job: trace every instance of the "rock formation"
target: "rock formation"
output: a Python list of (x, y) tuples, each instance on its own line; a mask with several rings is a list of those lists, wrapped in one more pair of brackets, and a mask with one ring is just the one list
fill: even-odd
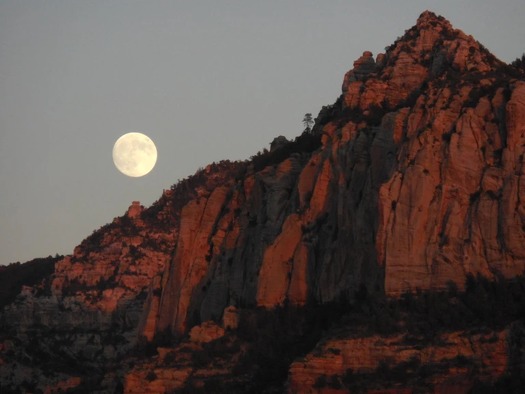
[(448, 21), (425, 12), (411, 30), (375, 62), (370, 52), (365, 52), (344, 79), (342, 95), (329, 114), (318, 120), (316, 132), (322, 134), (322, 146), (313, 153), (300, 152), (254, 173), (249, 170), (243, 179), (228, 179), (182, 208), (178, 251), (164, 275), (158, 331), (169, 329), (176, 334), (185, 332), (189, 323), (218, 318), (227, 305), (237, 305), (273, 307), (287, 303), (302, 305), (309, 299), (323, 303), (350, 296), (363, 284), (369, 290), (398, 295), (407, 290), (443, 289), (450, 280), (462, 287), (468, 274), (515, 276), (523, 272), (525, 265), (524, 209), (522, 196), (524, 128), (523, 111), (524, 82), (514, 77), (508, 67), (496, 59), (471, 37), (451, 27)]
[[(512, 278), (525, 272), (525, 82), (523, 72), (496, 59), (482, 45), (431, 12), (423, 12), (416, 24), (382, 54), (364, 53), (345, 76), (339, 100), (321, 110), (313, 128), (293, 141), (275, 140), (271, 151), (255, 155), (249, 162), (213, 164), (170, 189), (149, 209), (135, 201), (125, 215), (93, 233), (68, 256), (56, 263), (54, 273), (2, 311), (2, 325), (6, 332), (0, 377), (3, 386), (10, 388), (24, 384), (41, 391), (52, 385), (90, 384), (108, 391), (124, 387), (127, 392), (137, 392), (137, 387), (156, 393), (183, 387), (190, 381), (202, 382), (234, 375), (234, 367), (218, 357), (209, 373), (198, 379), (192, 356), (173, 356), (167, 368), (162, 356), (133, 368), (117, 363), (138, 346), (185, 338), (191, 329), (187, 352), (200, 352), (208, 341), (237, 341), (227, 332), (241, 329), (245, 310), (300, 308), (337, 303), (353, 303), (361, 295), (398, 297), (407, 292), (442, 291), (454, 284), (461, 291), (469, 277)], [(322, 379), (340, 379), (350, 369), (363, 375), (377, 368), (387, 353), (393, 366), (417, 357), (419, 363), (439, 364), (457, 357), (494, 360), (494, 365), (475, 372), (491, 381), (501, 376), (507, 365), (506, 328), (500, 328), (485, 345), (486, 338), (457, 331), (442, 334), (442, 343), (399, 348), (400, 336), (327, 339), (302, 361), (293, 362), (288, 382), (289, 392), (322, 392)], [(74, 361), (77, 367), (65, 374), (63, 362), (49, 373), (36, 365), (49, 353)], [(447, 387), (465, 372), (461, 366), (434, 376), (427, 383), (435, 387)], [(28, 344), (32, 337), (41, 341), (30, 350), (14, 342)], [(249, 354), (253, 346), (248, 342), (235, 355)], [(86, 374), (85, 365), (97, 370), (97, 374)]]
[[(78, 246), (72, 256), (67, 256), (55, 263), (54, 273), (40, 284), (24, 290), (16, 300), (4, 308), (1, 315), (2, 332), (6, 336), (1, 359), (8, 355), (22, 362), (0, 365), (0, 388), (10, 390), (17, 389), (50, 391), (72, 387), (102, 378), (101, 367), (113, 368), (117, 359), (130, 352), (137, 344), (139, 322), (143, 313), (144, 300), (153, 278), (162, 270), (170, 258), (176, 234), (169, 221), (161, 215), (170, 211), (170, 205), (166, 204), (156, 215), (140, 215), (141, 206), (134, 202), (126, 214), (95, 232)], [(113, 386), (114, 376), (103, 384)]]
[(365, 382), (358, 382), (369, 389), (375, 386), (380, 389), (385, 377), (380, 374), (388, 375), (388, 369), (394, 370), (399, 367), (399, 374), (408, 372), (406, 376), (392, 376), (399, 380), (397, 390), (406, 390), (411, 393), (415, 387), (409, 381), (419, 374), (424, 375), (421, 380), (427, 380), (420, 389), (424, 391), (424, 387), (434, 387), (434, 392), (445, 393), (452, 388), (467, 393), (472, 387), (472, 371), (476, 365), (480, 368), (479, 375), (488, 381), (502, 377), (507, 367), (508, 359), (507, 339), (508, 331), (494, 332), (490, 331), (482, 334), (471, 334), (463, 332), (452, 332), (438, 338), (434, 345), (427, 342), (410, 341), (401, 335), (385, 337), (377, 336), (342, 339), (329, 339), (304, 358), (293, 363), (290, 369), (289, 393), (306, 393), (344, 387), (344, 383), (355, 384), (354, 390), (363, 389), (356, 384), (361, 376)]

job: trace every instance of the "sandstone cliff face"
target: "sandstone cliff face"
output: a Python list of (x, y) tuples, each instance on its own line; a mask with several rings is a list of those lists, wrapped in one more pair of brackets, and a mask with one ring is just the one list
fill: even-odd
[[(385, 268), (385, 289), (388, 294), (397, 294), (415, 288), (428, 289), (443, 288), (448, 280), (462, 285), (467, 274), (480, 274), (490, 277), (496, 274), (512, 277), (524, 271), (524, 215), (519, 184), (523, 176), (523, 163), (524, 125), (518, 120), (524, 107), (517, 104), (523, 94), (523, 82), (494, 72), (503, 68), (472, 39), (457, 31), (448, 34), (455, 38), (447, 44), (447, 39), (437, 35), (425, 34), (429, 30), (434, 31), (440, 24), (426, 14), (418, 21), (419, 37), (408, 44), (434, 64), (445, 53), (443, 62), (450, 64), (450, 69), (426, 80), (426, 86), (410, 109), (405, 107), (391, 115), (401, 119), (405, 126), (398, 136), (404, 142), (398, 145), (396, 169), (379, 190), (379, 225), (376, 238), (379, 261)], [(432, 52), (426, 53), (431, 44)]]
[[(321, 111), (312, 132), (304, 134), (292, 142), (280, 141), (270, 152), (253, 157), (250, 162), (213, 164), (164, 193), (157, 203), (146, 210), (134, 203), (127, 214), (89, 236), (72, 254), (56, 264), (54, 273), (45, 283), (6, 308), (1, 317), (7, 331), (24, 343), (31, 336), (46, 338), (44, 349), (52, 349), (58, 341), (65, 341), (64, 349), (75, 361), (110, 364), (144, 338), (148, 343), (167, 334), (181, 339), (192, 327), (207, 321), (220, 322), (225, 310), (307, 305), (354, 299), (356, 292), (397, 296), (407, 291), (444, 289), (450, 281), (462, 287), (468, 275), (511, 278), (525, 271), (525, 82), (522, 72), (499, 61), (471, 37), (454, 28), (443, 18), (425, 11), (412, 29), (376, 58), (367, 51), (344, 77), (341, 98)], [(110, 348), (103, 342), (117, 331), (124, 345)], [(147, 377), (147, 369), (128, 378), (136, 384)], [(186, 379), (166, 375), (165, 386), (170, 387), (169, 379)], [(103, 380), (117, 379), (107, 374)]]
[(448, 21), (427, 12), (422, 14), (416, 25), (376, 60), (366, 51), (346, 75), (340, 100), (320, 114), (313, 133), (322, 133), (322, 145), (314, 152), (299, 152), (259, 171), (249, 168), (244, 178), (226, 180), (183, 208), (177, 252), (163, 276), (157, 331), (169, 330), (180, 334), (199, 321), (218, 318), (227, 305), (272, 307), (287, 304), (303, 305), (309, 299), (320, 303), (351, 297), (359, 288), (396, 295), (417, 289), (443, 289), (450, 280), (462, 287), (468, 274), (515, 276), (525, 269), (525, 221), (523, 201), (524, 98), (525, 86), (518, 73), (495, 58), (470, 36), (452, 28)]
[[(523, 206), (520, 202), (519, 179), (523, 178), (523, 123), (517, 120), (523, 107), (518, 104), (522, 95), (523, 81), (505, 75), (504, 66), (470, 37), (452, 28), (448, 22), (430, 13), (424, 13), (413, 28), (374, 63), (371, 53), (365, 52), (345, 78), (343, 96), (347, 110), (367, 112), (376, 110), (377, 134), (392, 140), (396, 147), (389, 151), (396, 163), (378, 190), (376, 249), (379, 264), (385, 269), (385, 292), (394, 295), (410, 290), (443, 288), (449, 280), (461, 285), (468, 274), (491, 276), (499, 272), (509, 278), (524, 271), (524, 251)], [(354, 125), (351, 121), (340, 129), (358, 129), (357, 139), (370, 122)], [(372, 169), (376, 164), (372, 156), (369, 164)]]
[(108, 313), (115, 311), (119, 304), (129, 301), (149, 289), (153, 277), (163, 270), (169, 259), (174, 246), (176, 232), (172, 229), (160, 230), (147, 225), (140, 215), (143, 209), (138, 202), (133, 202), (125, 216), (115, 219), (113, 223), (98, 231), (76, 248), (73, 255), (66, 257), (55, 265), (55, 270), (51, 283), (51, 292), (53, 296), (63, 299), (73, 299), (91, 310), (97, 310)]

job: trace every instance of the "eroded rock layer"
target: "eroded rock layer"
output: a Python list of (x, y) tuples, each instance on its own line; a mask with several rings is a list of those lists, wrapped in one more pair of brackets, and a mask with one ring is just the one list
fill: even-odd
[(393, 390), (387, 392), (402, 393), (425, 392), (430, 389), (435, 393), (460, 392), (469, 392), (473, 386), (473, 380), (481, 376), (483, 380), (489, 383), (501, 378), (508, 368), (509, 359), (508, 338), (508, 330), (496, 332), (488, 330), (480, 334), (465, 332), (451, 332), (434, 339), (433, 343), (410, 340), (405, 335), (349, 338), (334, 338), (326, 340), (303, 359), (295, 361), (291, 366), (288, 387), (289, 393), (367, 392), (374, 392), (382, 390)]

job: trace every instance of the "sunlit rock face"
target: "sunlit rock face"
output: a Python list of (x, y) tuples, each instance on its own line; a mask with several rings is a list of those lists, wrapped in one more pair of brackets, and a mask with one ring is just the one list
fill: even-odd
[[(158, 392), (183, 387), (194, 372), (191, 356), (173, 355), (181, 367), (175, 371), (163, 364), (162, 358), (133, 367), (116, 363), (138, 344), (159, 343), (164, 338), (184, 340), (191, 331), (195, 340), (187, 345), (191, 352), (243, 325), (240, 311), (352, 301), (357, 293), (394, 296), (419, 290), (442, 290), (453, 281), (461, 290), (468, 275), (512, 278), (525, 270), (525, 81), (519, 70), (502, 63), (471, 37), (454, 28), (442, 18), (426, 11), (410, 29), (381, 55), (364, 52), (344, 78), (340, 99), (320, 112), (313, 130), (292, 141), (279, 140), (271, 150), (242, 163), (216, 162), (166, 191), (152, 207), (146, 209), (134, 202), (125, 215), (93, 233), (76, 248), (73, 254), (56, 263), (54, 274), (5, 309), (1, 319), (9, 335), (22, 343), (37, 337), (43, 354), (58, 347), (79, 365), (98, 367), (98, 386), (113, 390), (123, 384), (128, 392)], [(376, 345), (377, 338), (345, 339), (334, 344), (342, 357), (311, 355), (292, 365), (289, 382), (290, 392), (309, 392), (315, 381), (301, 372), (301, 367), (317, 377), (342, 373), (341, 367), (364, 371), (378, 365), (372, 352), (390, 352), (394, 344)], [(492, 345), (485, 346), (481, 337), (472, 336), (472, 351), (497, 363), (487, 374), (496, 378), (504, 363), (506, 331), (500, 331)], [(42, 378), (44, 371), (38, 371), (41, 390), (58, 382), (72, 386), (80, 378), (85, 383), (85, 371)], [(0, 376), (14, 387), (30, 377), (31, 368), (17, 363), (18, 372), (11, 377), (12, 362), (0, 367)], [(445, 359), (450, 349), (428, 345), (428, 363)], [(460, 332), (443, 337), (452, 348), (467, 351)], [(12, 360), (23, 359), (25, 348), (20, 346)], [(231, 364), (216, 374), (234, 374)]]
[(512, 69), (495, 58), (471, 37), (452, 27), (445, 19), (426, 12), (421, 15), (416, 25), (375, 60), (370, 52), (364, 52), (344, 78), (342, 96), (334, 106), (327, 108), (319, 115), (314, 132), (323, 136), (319, 150), (293, 153), (277, 163), (270, 163), (278, 150), (267, 155), (269, 163), (259, 168), (249, 167), (244, 177), (236, 179), (226, 176), (220, 185), (206, 190), (182, 209), (179, 244), (175, 255), (164, 275), (158, 329), (181, 333), (200, 320), (219, 319), (225, 307), (232, 305), (272, 307), (287, 304), (301, 305), (310, 300), (325, 302), (351, 297), (362, 285), (370, 292), (385, 292), (391, 296), (418, 289), (443, 289), (450, 280), (462, 287), (468, 274), (515, 276), (523, 272), (525, 265), (524, 201), (522, 196), (524, 127), (523, 83)]
[[(368, 392), (365, 387), (380, 387), (388, 369), (395, 370), (396, 367), (408, 375), (399, 382), (386, 392), (402, 393), (411, 393), (418, 389), (427, 390), (432, 387), (432, 392), (446, 393), (451, 391), (465, 393), (472, 389), (473, 385), (472, 369), (478, 364), (482, 370), (479, 374), (485, 382), (495, 381), (504, 374), (508, 366), (508, 330), (494, 332), (489, 330), (479, 335), (466, 332), (455, 332), (447, 333), (436, 339), (435, 343), (409, 340), (402, 335), (384, 337), (380, 336), (372, 336), (353, 338), (329, 338), (302, 359), (291, 364), (288, 385), (288, 393), (324, 392), (347, 383), (356, 385), (355, 389)], [(417, 384), (415, 385), (410, 374), (421, 375)]]
[[(153, 280), (169, 261), (174, 246), (175, 228), (165, 216), (171, 209), (169, 202), (161, 209), (152, 208), (143, 215), (143, 208), (135, 201), (126, 214), (98, 230), (80, 244), (71, 256), (67, 256), (55, 264), (54, 274), (47, 278), (39, 285), (32, 288), (25, 287), (23, 293), (12, 303), (4, 308), (1, 315), (2, 331), (12, 338), (3, 344), (3, 355), (10, 354), (23, 362), (0, 364), (0, 382), (7, 390), (26, 386), (45, 391), (72, 388), (90, 379), (103, 379), (104, 372), (101, 366), (115, 364), (116, 360), (129, 353), (137, 344), (140, 324), (144, 311), (144, 302)], [(117, 384), (111, 377), (105, 384), (108, 390)]]
[(411, 87), (418, 93), (408, 107), (404, 105), (391, 115), (405, 126), (397, 132), (398, 145), (395, 170), (379, 190), (379, 225), (376, 238), (376, 247), (380, 264), (385, 267), (385, 291), (394, 295), (407, 290), (443, 288), (449, 280), (461, 286), (468, 274), (489, 276), (500, 274), (509, 277), (522, 273), (525, 266), (523, 214), (523, 206), (518, 185), (523, 176), (523, 122), (518, 114), (524, 107), (519, 104), (524, 82), (504, 73), (509, 71), (473, 39), (429, 14), (423, 14), (414, 31), (406, 33), (411, 39), (398, 42), (387, 61), (386, 73), (391, 63), (394, 70), (400, 55), (407, 53), (421, 65), (430, 65), (420, 86)]

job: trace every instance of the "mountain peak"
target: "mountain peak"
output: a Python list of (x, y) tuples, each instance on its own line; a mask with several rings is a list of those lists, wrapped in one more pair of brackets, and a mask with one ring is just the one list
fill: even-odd
[(439, 26), (451, 28), (452, 27), (449, 21), (445, 18), (439, 15), (437, 15), (431, 11), (427, 10), (421, 13), (417, 21), (416, 26), (421, 27), (431, 26), (435, 27)]
[[(385, 103), (391, 108), (395, 108), (406, 100), (410, 95), (415, 94), (430, 82), (439, 80), (443, 83), (453, 83), (471, 78), (476, 74), (476, 78), (496, 70), (503, 71), (505, 64), (499, 60), (471, 36), (458, 29), (454, 28), (448, 20), (430, 11), (426, 11), (421, 14), (416, 23), (392, 44), (386, 48), (385, 54), (378, 54), (374, 62), (371, 52), (364, 52), (362, 56), (354, 62), (354, 67), (346, 74), (342, 89), (346, 105), (352, 109), (359, 109), (362, 113), (371, 105), (385, 107)], [(363, 91), (369, 91), (365, 96), (366, 100), (357, 101)]]
[(411, 57), (417, 62), (428, 65), (430, 60), (435, 60), (436, 56), (439, 57), (455, 70), (461, 72), (470, 72), (475, 71), (486, 72), (504, 65), (481, 44), (470, 35), (465, 34), (462, 30), (456, 28), (445, 18), (427, 10), (422, 13), (413, 27), (405, 31), (405, 35), (397, 40), (389, 49), (407, 52), (411, 52)]

